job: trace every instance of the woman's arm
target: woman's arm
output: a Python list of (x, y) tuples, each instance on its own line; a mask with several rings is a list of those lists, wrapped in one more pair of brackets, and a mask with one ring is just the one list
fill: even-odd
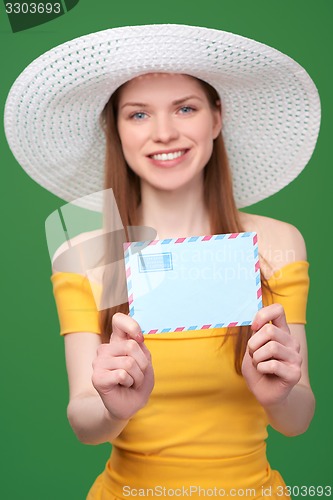
[[(284, 310), (281, 304), (273, 304), (260, 310), (254, 319), (252, 327), (254, 333), (248, 343), (248, 348), (244, 357), (242, 370), (249, 387), (266, 411), (271, 426), (283, 434), (290, 436), (301, 434), (306, 431), (313, 417), (315, 406), (315, 399), (310, 384), (308, 372), (308, 358), (305, 328), (303, 324), (287, 324)], [(274, 271), (293, 261), (307, 260), (306, 249), (304, 239), (298, 229), (291, 225), (283, 222), (260, 217), (261, 222), (258, 240), (263, 242), (262, 252), (268, 261), (270, 268)]]
[(300, 353), (302, 361), (301, 368), (301, 380), (295, 385), (286, 399), (283, 403), (279, 405), (267, 406), (265, 409), (272, 427), (286, 435), (290, 436), (300, 434), (306, 431), (313, 417), (315, 409), (315, 398), (310, 385), (308, 370), (308, 357), (305, 327), (301, 324), (288, 324), (291, 335), (296, 341), (300, 349)]
[(273, 304), (262, 309), (258, 312), (252, 325), (255, 331), (248, 343), (248, 349), (243, 361), (243, 374), (250, 389), (264, 408), (268, 416), (270, 425), (278, 431), (288, 436), (298, 435), (306, 431), (313, 417), (315, 405), (315, 400), (310, 386), (308, 374), (307, 351), (304, 325), (287, 325), (283, 307), (279, 304)]
[[(66, 362), (69, 384), (69, 402), (67, 412), (69, 421), (79, 440), (87, 444), (98, 444), (112, 440), (119, 435), (131, 417), (146, 404), (154, 384), (154, 377), (150, 353), (144, 344), (144, 339), (140, 328), (136, 321), (126, 315), (118, 313), (113, 316), (112, 325), (112, 333), (109, 343), (102, 344), (100, 335), (89, 332), (73, 332), (65, 335), (65, 346)], [(83, 269), (74, 268), (73, 272), (84, 272), (90, 265), (92, 246), (88, 249), (83, 244), (94, 237), (103, 235), (102, 230), (86, 233), (82, 233), (59, 247), (53, 258), (53, 273), (61, 271), (61, 265), (71, 268), (72, 264), (78, 265), (72, 254), (68, 253), (69, 249), (75, 248), (80, 255), (79, 263)], [(94, 250), (98, 251), (98, 246)]]
[(126, 315), (119, 313), (113, 316), (111, 341), (106, 344), (101, 344), (99, 335), (91, 333), (74, 333), (65, 335), (66, 363), (69, 381), (70, 399), (67, 412), (69, 421), (79, 440), (87, 444), (98, 444), (112, 440), (119, 435), (131, 417), (147, 403), (154, 384), (154, 377), (150, 354), (143, 341), (143, 336), (139, 326), (133, 319)]
[(92, 363), (96, 356), (97, 350), (101, 344), (100, 335), (91, 333), (78, 332), (65, 335), (65, 344), (66, 362), (69, 385), (69, 403), (67, 409), (67, 415), (71, 426), (78, 439), (82, 442), (88, 444), (98, 444), (109, 441), (118, 436), (129, 420), (115, 419), (106, 409), (101, 398), (92, 383), (92, 376), (93, 372)]

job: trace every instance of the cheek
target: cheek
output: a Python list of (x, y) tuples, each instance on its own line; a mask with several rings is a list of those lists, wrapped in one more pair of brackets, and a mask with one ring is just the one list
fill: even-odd
[(209, 126), (208, 125), (205, 127), (203, 127), (200, 135), (197, 140), (201, 143), (202, 147), (203, 154), (207, 157), (207, 162), (210, 157), (212, 153), (213, 148), (214, 138), (212, 134), (212, 132)]
[(139, 137), (137, 131), (133, 131), (128, 127), (118, 127), (118, 130), (121, 144), (124, 158), (128, 166), (132, 171), (138, 175), (140, 175), (140, 171), (138, 157), (140, 150), (140, 145), (142, 142)]
[(193, 137), (197, 143), (203, 147), (208, 149), (212, 147), (213, 142), (214, 138), (214, 127), (212, 117), (208, 115), (204, 116), (191, 127), (189, 132)]
[(132, 127), (120, 126), (118, 129), (121, 142), (124, 154), (130, 155), (134, 155), (135, 153), (139, 151), (144, 141), (144, 131), (139, 129), (139, 127), (133, 129)]
[(201, 144), (202, 145), (201, 150), (201, 158), (200, 162), (203, 168), (204, 167), (205, 167), (210, 159), (213, 151), (213, 148), (214, 140), (211, 134), (207, 133), (201, 135)]
[(136, 170), (135, 166), (137, 163), (136, 159), (135, 148), (133, 148), (133, 143), (131, 148), (131, 143), (128, 141), (124, 141), (126, 142), (122, 142), (123, 155), (127, 164), (131, 169), (137, 173)]
[(135, 150), (135, 140), (131, 133), (125, 128), (120, 128), (117, 130), (119, 131), (119, 135), (122, 148), (125, 159), (127, 160), (129, 156), (133, 156), (132, 155)]

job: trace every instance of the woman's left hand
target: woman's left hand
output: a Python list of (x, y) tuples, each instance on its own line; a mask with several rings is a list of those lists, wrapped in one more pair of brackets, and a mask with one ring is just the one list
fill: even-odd
[(301, 377), (301, 368), (302, 360), (299, 343), (292, 337), (287, 323), (283, 306), (279, 304), (272, 304), (261, 309), (256, 315), (252, 324), (253, 335), (248, 342), (247, 350), (244, 356), (242, 366), (242, 373), (250, 390), (263, 407), (267, 407), (281, 403), (286, 399), (291, 390), (299, 381)]

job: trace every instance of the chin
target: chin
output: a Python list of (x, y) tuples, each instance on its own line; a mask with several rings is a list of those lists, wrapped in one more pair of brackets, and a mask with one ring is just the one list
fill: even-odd
[(151, 178), (149, 183), (146, 179), (146, 183), (157, 190), (174, 192), (174, 191), (186, 189), (186, 188), (191, 189), (198, 181), (198, 176), (192, 176), (189, 178), (180, 178), (180, 171), (171, 178), (167, 178), (166, 176), (162, 176), (162, 178), (156, 179), (155, 183)]
[(190, 189), (190, 187), (186, 184), (188, 183), (160, 183), (157, 184), (152, 186), (157, 190), (171, 193), (176, 191), (186, 189), (186, 188)]

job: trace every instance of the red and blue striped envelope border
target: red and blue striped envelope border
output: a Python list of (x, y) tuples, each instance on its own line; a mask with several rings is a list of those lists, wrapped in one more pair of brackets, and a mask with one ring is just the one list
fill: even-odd
[[(133, 303), (134, 299), (132, 286), (132, 282), (130, 258), (130, 250), (139, 251), (140, 247), (144, 248), (158, 244), (163, 245), (168, 245), (172, 244), (179, 245), (184, 243), (201, 242), (207, 242), (213, 240), (244, 238), (252, 238), (253, 247), (256, 285), (257, 300), (258, 310), (263, 307), (262, 300), (262, 292), (260, 274), (260, 269), (257, 234), (253, 232), (245, 232), (241, 233), (232, 233), (215, 235), (195, 236), (184, 238), (167, 239), (159, 240), (154, 240), (148, 243), (147, 241), (124, 243), (124, 252), (128, 298), (130, 316), (133, 317), (135, 312)], [(156, 329), (142, 332), (148, 334), (175, 332), (180, 332), (190, 330), (198, 330), (244, 326), (250, 325), (252, 321), (244, 322), (220, 323), (215, 324), (193, 325), (189, 327), (181, 326), (171, 329), (172, 328)]]

